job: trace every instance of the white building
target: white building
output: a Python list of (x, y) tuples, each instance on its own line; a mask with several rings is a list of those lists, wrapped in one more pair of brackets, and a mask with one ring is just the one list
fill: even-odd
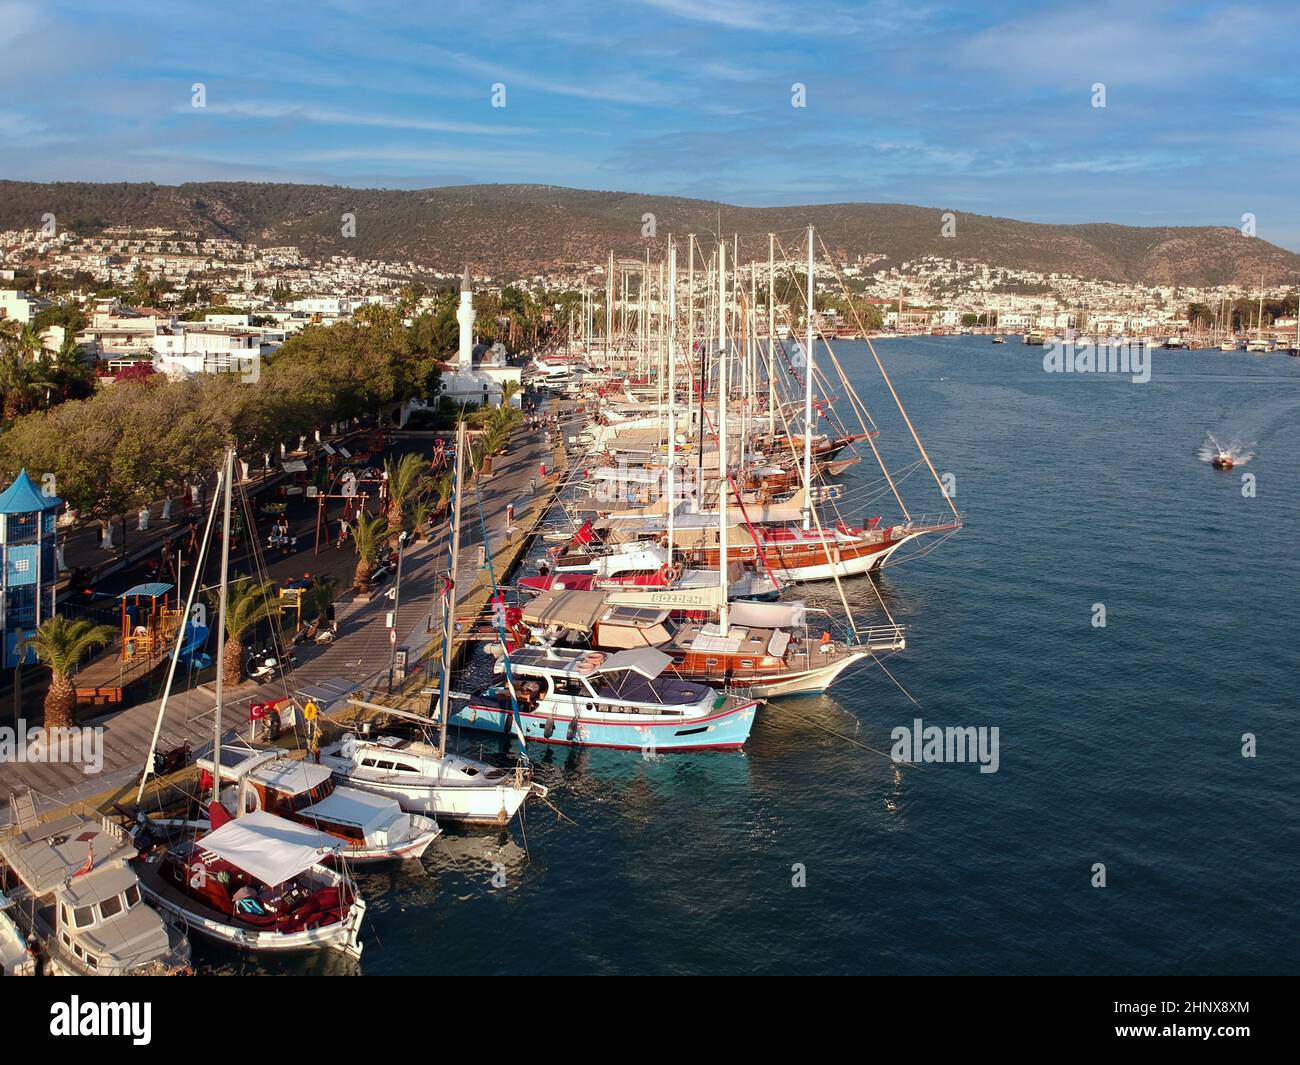
[(235, 330), (206, 327), (184, 329), (178, 328), (155, 336), (153, 349), (155, 370), (175, 378), (193, 376), (202, 373), (236, 373), (244, 380), (256, 380), (260, 373), (263, 339), (260, 333), (248, 330)]
[(7, 320), (16, 322), (22, 325), (28, 325), (39, 309), (37, 302), (30, 294), (21, 290), (0, 290), (0, 320)]
[[(440, 398), (446, 398), (456, 403), (469, 403), (501, 405), (504, 383), (511, 381), (517, 385), (521, 384), (521, 368), (507, 365), (505, 348), (499, 344), (489, 347), (481, 344), (476, 347), (473, 342), (474, 311), (472, 285), (468, 266), (463, 273), (457, 317), (459, 332), (458, 358), (454, 370), (441, 375)], [(518, 390), (510, 403), (516, 407), (520, 407), (521, 397)]]

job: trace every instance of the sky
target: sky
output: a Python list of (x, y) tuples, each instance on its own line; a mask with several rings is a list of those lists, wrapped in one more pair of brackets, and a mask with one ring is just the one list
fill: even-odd
[(1300, 4), (1149, 2), (948, 4), (753, 0), (544, 0), (535, 4), (349, 0), (178, 3), (173, 0), (0, 0), (0, 177), (31, 180), (155, 181), (256, 180), (408, 188), (488, 182), (531, 183), (707, 198), (745, 206), (862, 201), (905, 203), (1036, 221), (1235, 226), (1252, 214), (1259, 237), (1300, 251)]

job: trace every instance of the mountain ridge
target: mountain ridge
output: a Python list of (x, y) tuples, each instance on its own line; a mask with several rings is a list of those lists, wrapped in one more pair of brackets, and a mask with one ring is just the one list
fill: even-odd
[[(344, 186), (241, 182), (199, 182), (182, 184), (65, 182), (43, 183), (0, 180), (0, 230), (36, 228), (45, 212), (53, 213), (60, 227), (87, 234), (111, 225), (158, 226), (270, 246), (294, 244), (309, 255), (354, 254), (363, 258), (413, 262), (428, 269), (451, 273), (467, 262), (500, 278), (515, 278), (602, 259), (610, 247), (620, 256), (643, 257), (650, 241), (643, 237), (644, 215), (653, 214), (658, 239), (695, 232), (712, 245), (720, 213), (723, 234), (741, 233), (742, 260), (767, 258), (767, 231), (778, 232), (791, 256), (800, 257), (801, 229), (811, 221), (829, 250), (843, 262), (868, 254), (885, 257), (873, 269), (930, 255), (1005, 268), (1149, 285), (1245, 285), (1288, 283), (1300, 275), (1300, 255), (1225, 226), (1139, 227), (1103, 222), (1067, 224), (1041, 223), (954, 211), (955, 236), (942, 236), (945, 208), (859, 202), (771, 207), (740, 207), (710, 200), (525, 184), (460, 185), (411, 190), (361, 189)], [(344, 212), (356, 215), (356, 237), (342, 236)]]

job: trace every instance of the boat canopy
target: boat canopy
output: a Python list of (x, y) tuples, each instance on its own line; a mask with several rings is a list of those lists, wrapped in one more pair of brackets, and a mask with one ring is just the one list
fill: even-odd
[(330, 779), (331, 771), (328, 767), (309, 761), (280, 758), (272, 762), (260, 766), (252, 772), (253, 779), (277, 791), (295, 796), (309, 792)]
[(522, 608), (522, 619), (530, 625), (559, 625), (576, 631), (589, 632), (606, 608), (606, 593), (601, 591), (550, 590), (536, 596)]
[(301, 811), (302, 815), (331, 823), (357, 826), (367, 834), (379, 831), (401, 816), (400, 807), (395, 800), (355, 789), (347, 788), (334, 791), (323, 800)]
[(620, 481), (639, 484), (654, 485), (663, 475), (662, 471), (641, 467), (624, 467), (620, 468), (604, 467), (592, 471), (590, 479), (600, 481)]
[(806, 623), (806, 610), (803, 602), (767, 603), (741, 601), (731, 604), (728, 618), (732, 624), (765, 628), (802, 628)]
[(262, 811), (254, 811), (231, 821), (197, 841), (200, 847), (219, 856), (268, 886), (274, 887), (309, 869), (327, 855), (342, 848), (346, 841)]
[(658, 677), (673, 660), (671, 656), (654, 648), (640, 647), (611, 653), (593, 672), (598, 673), (608, 673), (629, 670), (633, 671), (650, 680)]

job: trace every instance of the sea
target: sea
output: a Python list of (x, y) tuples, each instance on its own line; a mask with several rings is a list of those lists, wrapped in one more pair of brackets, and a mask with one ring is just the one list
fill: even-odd
[[(850, 609), (867, 623), (892, 616), (907, 629), (907, 650), (845, 677), (828, 695), (773, 700), (762, 709), (743, 753), (658, 754), (537, 748), (530, 752), (550, 795), (507, 833), (445, 833), (421, 862), (359, 876), (369, 908), (360, 962), (329, 956), (272, 963), (197, 947), (200, 971), (404, 974), (1231, 974), (1300, 972), (1295, 910), (1300, 874), (1300, 660), (1296, 629), (1300, 592), (1300, 360), (1287, 355), (1155, 350), (1148, 382), (1123, 374), (1045, 372), (1043, 348), (979, 337), (876, 340), (878, 354), (965, 526), (906, 548), (878, 576), (845, 583)], [(912, 514), (945, 512), (947, 500), (923, 463), (866, 342), (836, 342), (835, 354), (880, 431), (876, 442)], [(899, 737), (930, 726), (982, 730), (997, 762), (894, 760)], [(868, 448), (840, 479), (844, 520), (895, 522), (899, 512)], [(1197, 454), (1209, 435), (1254, 456), (1230, 471), (1216, 470)], [(810, 590), (810, 601), (842, 611), (830, 586)]]

